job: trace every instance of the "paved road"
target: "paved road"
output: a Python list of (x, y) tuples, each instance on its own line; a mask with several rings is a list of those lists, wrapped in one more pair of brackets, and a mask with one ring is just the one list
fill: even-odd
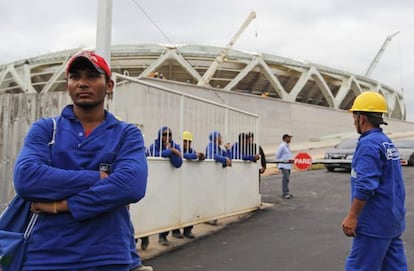
[[(176, 250), (144, 262), (153, 266), (155, 271), (190, 270), (233, 271), (300, 271), (343, 270), (344, 261), (350, 247), (351, 240), (343, 235), (340, 227), (342, 220), (347, 212), (349, 196), (348, 189), (349, 173), (343, 172), (335, 172), (331, 173), (323, 170), (304, 172), (294, 172), (291, 177), (291, 191), (294, 195), (293, 199), (287, 200), (280, 198), (281, 175), (263, 177), (261, 185), (261, 189), (263, 201), (274, 203), (273, 207), (256, 212), (253, 216), (241, 222), (233, 224), (219, 232), (198, 240)], [(404, 238), (409, 264), (409, 270), (414, 270), (414, 212), (414, 197), (409, 196), (414, 192), (414, 167), (410, 168), (404, 167), (404, 174), (406, 182), (408, 211), (407, 216), (407, 231)]]

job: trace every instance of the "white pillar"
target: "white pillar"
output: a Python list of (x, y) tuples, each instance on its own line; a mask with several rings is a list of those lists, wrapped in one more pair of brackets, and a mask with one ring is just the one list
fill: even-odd
[(105, 58), (109, 66), (111, 63), (111, 40), (112, 18), (112, 0), (98, 0), (97, 21), (96, 48), (96, 52)]

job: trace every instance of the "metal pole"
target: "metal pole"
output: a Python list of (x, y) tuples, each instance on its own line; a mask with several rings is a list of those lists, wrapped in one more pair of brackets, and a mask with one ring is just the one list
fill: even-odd
[(112, 0), (98, 0), (97, 21), (96, 48), (96, 52), (105, 58), (109, 66), (111, 63), (111, 40), (112, 18)]

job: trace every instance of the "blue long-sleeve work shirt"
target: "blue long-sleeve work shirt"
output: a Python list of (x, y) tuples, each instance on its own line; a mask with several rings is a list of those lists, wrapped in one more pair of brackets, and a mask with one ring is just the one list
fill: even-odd
[(206, 155), (207, 159), (214, 159), (215, 161), (220, 163), (225, 167), (227, 166), (226, 162), (226, 158), (227, 158), (231, 159), (232, 155), (230, 150), (222, 150), (221, 147), (213, 142), (209, 142), (209, 143), (206, 148)]
[(242, 145), (238, 142), (237, 142), (233, 144), (231, 148), (232, 159), (240, 159), (240, 160), (256, 162), (255, 155), (257, 154), (253, 153), (253, 145), (249, 144)]
[[(176, 168), (180, 168), (183, 162), (182, 157), (172, 152), (171, 148), (166, 148), (166, 144), (162, 142), (162, 135), (163, 131), (168, 130), (170, 129), (167, 127), (161, 127), (158, 132), (157, 137), (151, 145), (147, 148), (146, 152), (146, 156), (151, 157), (160, 157), (169, 158), (172, 165)], [(181, 150), (180, 146), (173, 141), (174, 140), (169, 139), (169, 142), (171, 146), (181, 152)]]
[(198, 155), (196, 151), (194, 149), (190, 148), (186, 150), (183, 150), (183, 157), (188, 160), (198, 160)]
[[(41, 214), (33, 230), (28, 250), (25, 269), (55, 270), (68, 268), (68, 262), (71, 268), (87, 268), (93, 266), (112, 264), (129, 264), (131, 260), (129, 246), (131, 238), (130, 219), (127, 204), (139, 201), (145, 194), (147, 179), (147, 165), (143, 138), (140, 130), (134, 126), (118, 120), (109, 112), (105, 112), (105, 120), (86, 137), (82, 126), (73, 113), (73, 106), (66, 106), (57, 120), (55, 145), (48, 147), (52, 136), (53, 123), (51, 119), (42, 119), (34, 123), (26, 136), (24, 144), (15, 164), (14, 181), (16, 192), (25, 199), (33, 201), (52, 201), (67, 200), (70, 213), (48, 214)], [(109, 172), (109, 177), (101, 179), (99, 169)]]
[(405, 230), (405, 190), (400, 162), (399, 152), (392, 141), (384, 134), (380, 128), (376, 128), (362, 134), (357, 145), (353, 158), (352, 164), (351, 181), (351, 201), (355, 198), (366, 201), (366, 203), (359, 216), (356, 230), (358, 234), (364, 234), (369, 236), (391, 238), (398, 236)]

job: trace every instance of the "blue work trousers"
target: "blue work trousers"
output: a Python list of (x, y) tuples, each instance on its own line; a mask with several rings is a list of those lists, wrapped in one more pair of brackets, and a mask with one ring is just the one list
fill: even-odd
[[(104, 266), (94, 267), (88, 268), (74, 269), (70, 269), (60, 270), (63, 271), (116, 271), (130, 271), (130, 265), (108, 265)], [(32, 271), (51, 271), (49, 270), (39, 270), (35, 269), (37, 270), (29, 270)]]
[(367, 236), (359, 234), (353, 240), (352, 247), (349, 255), (347, 258), (345, 266), (345, 271), (407, 271), (407, 266), (406, 257), (402, 240), (401, 240), (400, 236), (393, 238), (380, 238)]

